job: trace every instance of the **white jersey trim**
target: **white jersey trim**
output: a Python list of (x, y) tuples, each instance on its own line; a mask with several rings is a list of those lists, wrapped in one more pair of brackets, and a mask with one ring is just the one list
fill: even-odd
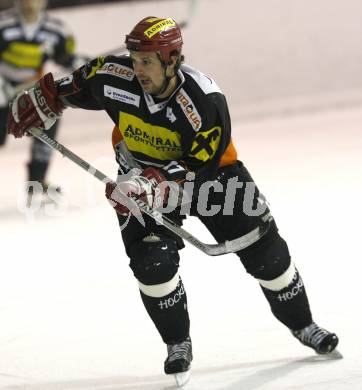
[(222, 93), (221, 89), (219, 87), (213, 79), (206, 75), (202, 73), (198, 70), (188, 65), (182, 63), (181, 67), (181, 71), (191, 76), (196, 82), (201, 89), (205, 94), (216, 93), (216, 92), (221, 93)]
[(23, 30), (20, 26), (15, 26), (13, 27), (9, 27), (4, 29), (2, 34), (5, 41), (12, 41), (24, 37)]
[(21, 68), (14, 67), (6, 63), (2, 62), (0, 62), (0, 74), (7, 79), (14, 82), (21, 83), (29, 80), (33, 78), (37, 75), (37, 71), (35, 69)]
[(3, 18), (5, 19), (0, 19), (0, 29), (7, 28), (5, 27), (12, 26), (13, 26), (18, 23), (17, 22), (16, 18), (14, 16), (8, 17)]

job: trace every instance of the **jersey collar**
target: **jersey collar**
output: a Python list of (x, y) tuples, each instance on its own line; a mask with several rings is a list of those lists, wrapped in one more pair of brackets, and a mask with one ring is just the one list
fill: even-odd
[(21, 27), (23, 31), (24, 37), (28, 40), (33, 40), (35, 36), (43, 22), (45, 17), (44, 11), (43, 11), (39, 13), (37, 21), (31, 24), (25, 21), (21, 14), (18, 15), (18, 19)]
[(182, 86), (185, 82), (185, 78), (181, 70), (178, 70), (178, 76), (180, 81), (177, 86), (173, 92), (167, 99), (167, 100), (160, 102), (155, 102), (153, 96), (143, 91), (143, 92), (147, 106), (151, 114), (153, 114), (160, 111), (165, 107), (166, 107), (168, 103), (177, 92)]

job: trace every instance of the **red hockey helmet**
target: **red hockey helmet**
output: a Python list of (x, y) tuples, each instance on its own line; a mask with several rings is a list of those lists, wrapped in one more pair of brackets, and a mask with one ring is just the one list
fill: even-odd
[(128, 50), (141, 51), (146, 51), (159, 52), (162, 60), (167, 63), (169, 62), (171, 52), (176, 51), (180, 54), (183, 42), (180, 28), (174, 19), (170, 18), (146, 17), (139, 22), (126, 37), (125, 43)]

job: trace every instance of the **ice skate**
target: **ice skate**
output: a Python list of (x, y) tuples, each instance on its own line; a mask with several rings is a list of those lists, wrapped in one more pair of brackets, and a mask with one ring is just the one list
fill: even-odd
[(190, 336), (185, 341), (175, 344), (168, 344), (167, 346), (168, 356), (164, 364), (164, 370), (166, 374), (173, 374), (178, 387), (182, 387), (189, 381), (190, 375), (190, 370), (192, 358), (192, 346)]
[(316, 323), (312, 322), (310, 325), (300, 330), (292, 331), (292, 334), (304, 345), (310, 347), (315, 350), (316, 354), (328, 354), (335, 350), (339, 340), (336, 334), (330, 332), (318, 326)]

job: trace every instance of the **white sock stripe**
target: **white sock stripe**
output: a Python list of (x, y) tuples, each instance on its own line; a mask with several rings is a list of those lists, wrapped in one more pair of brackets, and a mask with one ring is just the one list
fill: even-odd
[(179, 273), (177, 272), (173, 278), (167, 282), (159, 284), (153, 285), (145, 285), (138, 281), (139, 287), (142, 292), (146, 295), (151, 297), (158, 298), (163, 297), (169, 294), (176, 289), (177, 286), (179, 282)]
[(272, 291), (279, 291), (288, 286), (292, 281), (296, 272), (296, 270), (293, 262), (291, 262), (291, 263), (287, 270), (281, 275), (273, 280), (267, 281), (260, 279), (258, 279), (260, 285)]

